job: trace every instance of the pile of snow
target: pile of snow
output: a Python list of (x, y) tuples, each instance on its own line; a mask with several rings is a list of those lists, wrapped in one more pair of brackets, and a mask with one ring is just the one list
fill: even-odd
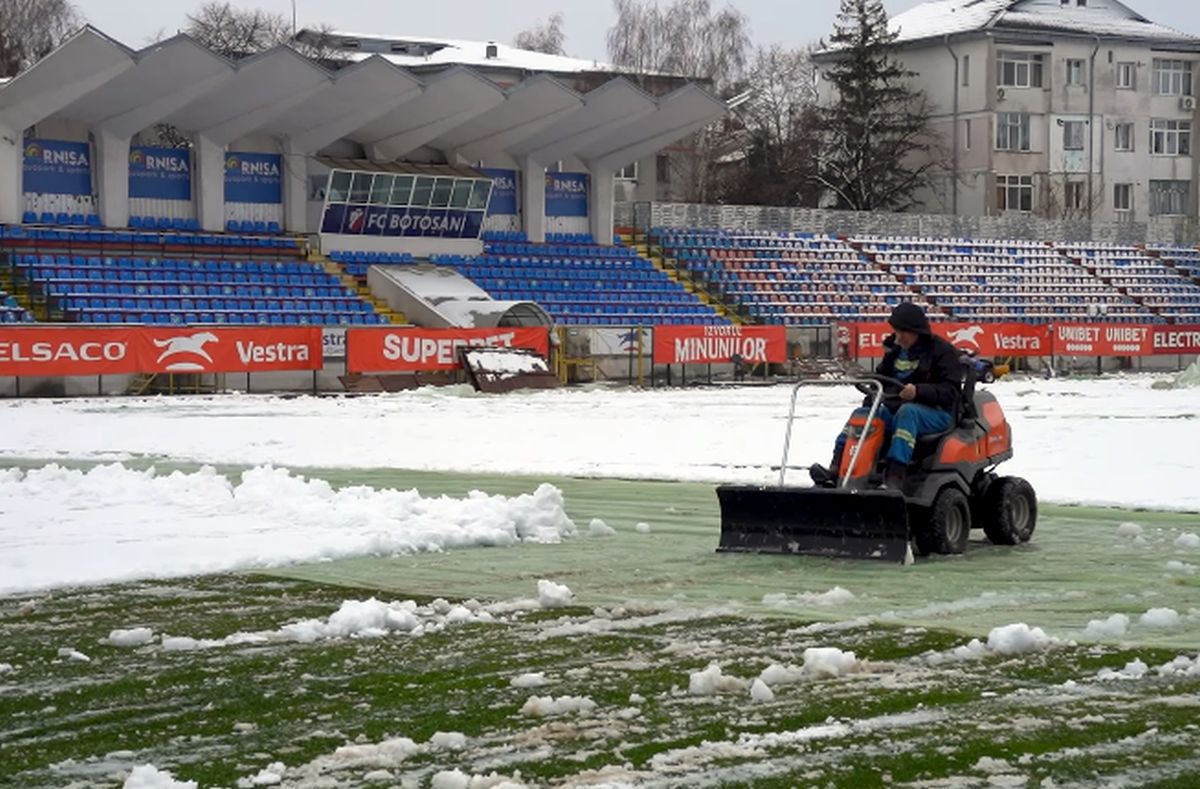
[(747, 687), (746, 681), (737, 677), (724, 675), (721, 666), (714, 662), (702, 671), (694, 672), (689, 675), (689, 682), (688, 691), (691, 696), (711, 696), (722, 693), (744, 692)]
[(564, 696), (556, 698), (549, 696), (531, 696), (522, 706), (520, 710), (521, 714), (531, 717), (546, 717), (563, 715), (571, 713), (588, 714), (596, 708), (596, 703), (589, 698), (585, 697)]
[(1181, 372), (1173, 379), (1169, 380), (1157, 381), (1152, 384), (1152, 389), (1159, 390), (1170, 390), (1179, 389), (1200, 388), (1200, 361), (1197, 361)]
[(1137, 537), (1141, 536), (1143, 532), (1143, 528), (1138, 524), (1130, 522), (1126, 522), (1119, 525), (1117, 529), (1117, 535), (1127, 537)]
[(1122, 614), (1114, 614), (1105, 619), (1096, 619), (1090, 620), (1082, 635), (1088, 638), (1098, 639), (1109, 638), (1117, 638), (1125, 635), (1130, 622), (1129, 616)]
[(771, 688), (760, 678), (756, 678), (751, 686), (750, 693), (752, 700), (761, 703), (767, 703), (775, 700), (775, 695)]
[(1170, 662), (1160, 666), (1155, 669), (1159, 675), (1167, 677), (1200, 677), (1200, 656), (1193, 658), (1181, 655), (1177, 657)]
[(648, 523), (642, 522), (638, 522), (635, 526), (635, 530), (639, 533), (645, 534), (649, 534), (651, 531), (651, 527)]
[(180, 781), (175, 779), (170, 771), (161, 771), (152, 765), (146, 764), (134, 768), (123, 785), (123, 789), (198, 789), (198, 781)]
[(1058, 642), (1045, 634), (1041, 628), (1031, 628), (1022, 622), (993, 629), (989, 634), (987, 644), (988, 650), (1001, 655), (1012, 655), (1044, 650)]
[(1167, 569), (1174, 572), (1181, 572), (1190, 574), (1194, 574), (1196, 571), (1196, 566), (1189, 563), (1183, 562), (1176, 560), (1169, 560), (1166, 565)]
[(836, 586), (824, 592), (802, 592), (790, 597), (785, 593), (772, 593), (764, 595), (762, 601), (764, 605), (775, 607), (794, 606), (834, 606), (847, 604), (855, 600), (855, 594), (839, 586)]
[(1153, 608), (1142, 614), (1139, 620), (1140, 624), (1147, 627), (1160, 628), (1173, 628), (1178, 626), (1181, 621), (1181, 617), (1179, 613), (1173, 609), (1169, 608)]
[(1001, 655), (1008, 656), (1049, 649), (1061, 643), (1058, 639), (1048, 636), (1041, 628), (1031, 627), (1024, 623), (1016, 623), (992, 629), (989, 633), (986, 643), (974, 638), (968, 644), (943, 652), (926, 652), (920, 657), (934, 666), (949, 662), (959, 662), (982, 659), (991, 655)]
[(429, 749), (435, 751), (463, 751), (467, 746), (467, 739), (464, 734), (457, 732), (439, 732), (434, 734), (428, 742)]
[(617, 534), (616, 530), (611, 527), (601, 519), (597, 518), (593, 518), (589, 523), (588, 531), (590, 536), (595, 537), (611, 537)]
[(1174, 544), (1177, 548), (1184, 549), (1195, 549), (1200, 548), (1200, 535), (1193, 533), (1187, 533), (1181, 535), (1175, 540)]
[(527, 673), (514, 677), (510, 681), (510, 685), (515, 688), (526, 689), (545, 686), (550, 683), (545, 677), (543, 672)]
[(0, 663), (0, 675), (2, 675), (13, 672), (15, 671), (15, 667), (11, 664), (7, 663)]
[(385, 603), (373, 597), (365, 601), (345, 600), (338, 610), (324, 620), (310, 619), (284, 626), (280, 631), (284, 638), (302, 643), (310, 643), (320, 640), (343, 638), (353, 635), (376, 635), (395, 631), (407, 633), (416, 629), (422, 623), (417, 614), (418, 606), (411, 600), (400, 602)]
[(91, 658), (85, 654), (71, 647), (59, 648), (56, 655), (61, 658), (65, 658), (71, 661), (78, 662), (90, 662)]
[(435, 773), (431, 781), (431, 789), (525, 789), (525, 784), (520, 781), (519, 771), (511, 778), (494, 772), (487, 775), (467, 775), (459, 769)]
[(134, 647), (151, 643), (154, 639), (154, 634), (152, 629), (148, 627), (139, 627), (128, 629), (115, 629), (111, 631), (109, 636), (101, 642), (116, 647)]
[(422, 497), (419, 492), (355, 487), (334, 490), (327, 482), (292, 475), (288, 470), (262, 466), (243, 472), (236, 484), (209, 467), (193, 473), (156, 474), (154, 470), (135, 471), (118, 464), (98, 466), (86, 472), (52, 465), (24, 472), (14, 469), (0, 475), (0, 500), (5, 501), (5, 516), (0, 522), (0, 595), (64, 585), (81, 585), (208, 573), (362, 555), (389, 555), (475, 546), (502, 546), (525, 542), (556, 543), (577, 533), (565, 510), (561, 490), (543, 484), (532, 494), (508, 497), (473, 492), (464, 498)]
[(274, 786), (282, 783), (286, 770), (286, 766), (281, 762), (275, 762), (262, 770), (256, 775), (252, 777), (239, 779), (237, 785), (239, 789), (253, 789), (260, 786)]
[(1128, 679), (1133, 680), (1140, 679), (1146, 675), (1150, 670), (1148, 665), (1139, 659), (1135, 659), (1125, 665), (1123, 669), (1116, 671), (1108, 668), (1104, 668), (1099, 671), (1096, 678), (1101, 681), (1123, 680)]
[(567, 586), (543, 579), (537, 582), (537, 598), (542, 607), (546, 608), (565, 607), (570, 605), (575, 595)]
[(832, 647), (806, 648), (803, 654), (803, 669), (806, 675), (832, 678), (859, 671), (861, 666), (854, 653)]
[(804, 667), (787, 666), (776, 664), (772, 664), (760, 673), (758, 679), (771, 687), (787, 684), (792, 684), (801, 681), (805, 675)]
[(398, 767), (406, 760), (424, 750), (412, 740), (405, 737), (397, 737), (374, 744), (357, 744), (342, 746), (336, 749), (330, 759), (331, 764), (337, 768), (356, 767), (378, 767), (387, 768)]

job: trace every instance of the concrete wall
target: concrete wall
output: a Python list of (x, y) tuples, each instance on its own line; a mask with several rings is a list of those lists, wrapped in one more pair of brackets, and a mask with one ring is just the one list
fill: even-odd
[(632, 226), (645, 230), (653, 227), (712, 228), (822, 233), (840, 235), (906, 236), (950, 238), (999, 239), (1024, 239), (1046, 241), (1099, 241), (1129, 244), (1147, 243), (1198, 244), (1200, 237), (1196, 221), (1182, 218), (1160, 218), (1140, 223), (1114, 223), (1050, 220), (1028, 214), (1007, 214), (999, 216), (973, 216), (941, 214), (912, 214), (816, 210), (799, 208), (658, 203), (621, 203), (616, 206), (615, 222), (616, 226)]

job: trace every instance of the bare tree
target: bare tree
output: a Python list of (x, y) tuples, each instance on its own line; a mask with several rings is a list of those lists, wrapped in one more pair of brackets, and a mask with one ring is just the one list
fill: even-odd
[(724, 168), (722, 200), (743, 204), (816, 206), (821, 190), (815, 185), (817, 149), (813, 142), (816, 134), (817, 116), (816, 69), (811, 58), (812, 48), (791, 50), (776, 45), (758, 49), (750, 66), (745, 97), (733, 110), (738, 123), (737, 143), (722, 161), (737, 162)]
[[(624, 68), (645, 88), (653, 90), (663, 75), (682, 76), (706, 81), (718, 96), (730, 99), (743, 84), (750, 48), (747, 17), (730, 6), (716, 11), (709, 0), (675, 0), (663, 8), (652, 0), (612, 0), (617, 20), (607, 33), (609, 56), (614, 65)], [(673, 182), (682, 184), (685, 199), (707, 202), (715, 191), (717, 161), (729, 149), (730, 123), (719, 123), (699, 132), (669, 158)]]
[(214, 51), (233, 59), (241, 59), (290, 41), (292, 35), (291, 24), (281, 15), (254, 8), (246, 9), (235, 8), (231, 3), (212, 0), (200, 7), (196, 13), (188, 15), (184, 32)]
[(12, 77), (52, 51), (68, 36), (82, 26), (83, 20), (70, 0), (0, 0), (0, 77)]
[(554, 55), (565, 55), (565, 34), (563, 30), (564, 18), (562, 12), (556, 12), (549, 17), (544, 24), (540, 23), (518, 33), (514, 40), (514, 46), (519, 49)]

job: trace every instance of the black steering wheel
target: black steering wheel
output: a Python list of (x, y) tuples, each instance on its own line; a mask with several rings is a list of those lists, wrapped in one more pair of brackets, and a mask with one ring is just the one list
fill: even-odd
[[(892, 392), (898, 392), (905, 387), (904, 383), (892, 377), (872, 373), (863, 375), (863, 377), (882, 384), (885, 394)], [(855, 387), (862, 393), (867, 396), (874, 396), (876, 392), (875, 388), (865, 383), (855, 383)]]

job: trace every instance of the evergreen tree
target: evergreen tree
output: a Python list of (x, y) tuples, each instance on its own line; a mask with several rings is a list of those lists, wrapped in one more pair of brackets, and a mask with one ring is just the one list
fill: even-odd
[(818, 182), (835, 196), (838, 208), (853, 210), (904, 210), (915, 205), (914, 194), (929, 186), (940, 147), (930, 129), (931, 112), (924, 93), (913, 89), (908, 81), (914, 76), (894, 57), (894, 43), (898, 35), (888, 30), (888, 18), (881, 0), (843, 0), (829, 45), (833, 59), (826, 76), (836, 91), (829, 104), (819, 109), (819, 147)]

